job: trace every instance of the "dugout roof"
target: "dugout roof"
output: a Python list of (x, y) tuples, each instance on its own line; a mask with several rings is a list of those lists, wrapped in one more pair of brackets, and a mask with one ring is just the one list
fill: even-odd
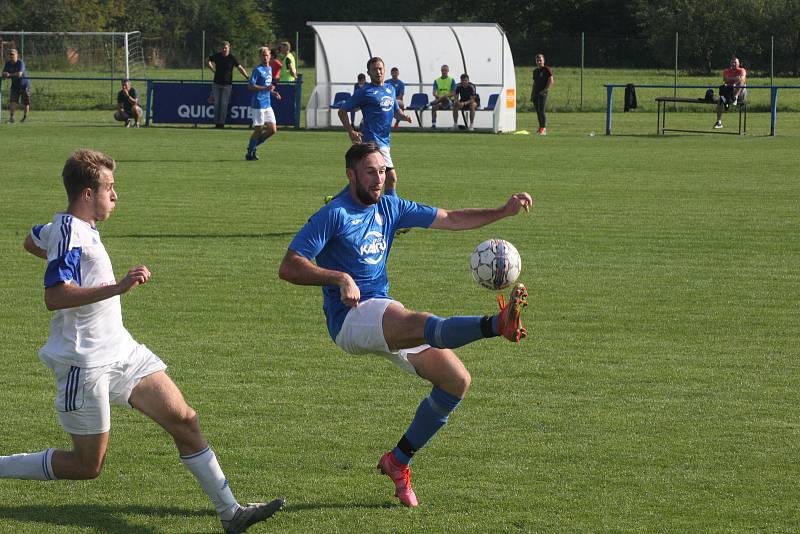
[(347, 22), (308, 22), (315, 32), (316, 85), (308, 104), (306, 121), (309, 128), (323, 128), (340, 125), (335, 109), (328, 109), (335, 94), (343, 91), (352, 92), (358, 73), (366, 73), (366, 63), (370, 57), (379, 56), (384, 59), (388, 80), (392, 66), (400, 69), (400, 78), (406, 84), (405, 103), (409, 104), (412, 94), (422, 92), (431, 96), (433, 80), (440, 75), (440, 67), (446, 63), (450, 68), (450, 75), (458, 82), (461, 73), (467, 73), (481, 96), (481, 105), (485, 107), (491, 94), (500, 94), (495, 113), (483, 112), (484, 123), (475, 122), (477, 127), (488, 127), (496, 131), (513, 131), (516, 127), (516, 88), (513, 58), (504, 32), (499, 25), (491, 23), (369, 23)]

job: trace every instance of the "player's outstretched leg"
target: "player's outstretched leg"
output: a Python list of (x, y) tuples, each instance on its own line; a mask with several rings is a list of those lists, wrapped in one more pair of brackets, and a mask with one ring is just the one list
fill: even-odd
[(497, 298), (500, 308), (500, 312), (497, 317), (497, 332), (510, 341), (515, 342), (519, 341), (527, 336), (527, 332), (521, 323), (521, 315), (522, 311), (528, 304), (528, 292), (523, 284), (517, 283), (512, 288), (510, 292), (508, 302), (506, 302), (504, 295), (498, 295)]
[(239, 508), (230, 520), (221, 520), (222, 526), (226, 534), (236, 534), (245, 532), (250, 526), (256, 523), (267, 519), (283, 508), (285, 501), (284, 499), (276, 499), (268, 503), (252, 503)]
[(500, 310), (498, 314), (493, 316), (459, 316), (447, 318), (443, 318), (431, 315), (426, 319), (424, 327), (424, 338), (426, 343), (437, 348), (457, 348), (480, 339), (501, 336), (513, 342), (517, 342), (526, 337), (527, 332), (521, 323), (522, 310), (528, 305), (528, 294), (524, 285), (519, 283), (514, 285), (510, 292), (508, 304), (503, 295), (498, 295), (497, 299), (500, 305)]

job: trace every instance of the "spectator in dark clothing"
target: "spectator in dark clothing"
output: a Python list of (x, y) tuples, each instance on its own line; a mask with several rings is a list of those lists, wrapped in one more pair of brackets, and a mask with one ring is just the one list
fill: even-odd
[(455, 93), (455, 97), (453, 109), (453, 129), (458, 129), (458, 112), (462, 110), (469, 110), (469, 123), (465, 125), (472, 132), (475, 115), (475, 112), (479, 104), (478, 97), (475, 85), (470, 82), (467, 74), (462, 74), (460, 78), (460, 83), (456, 86)]
[(232, 89), (232, 71), (235, 66), (245, 79), (249, 79), (249, 75), (234, 56), (230, 53), (231, 47), (229, 42), (223, 41), (221, 52), (212, 55), (208, 58), (207, 63), (208, 67), (214, 72), (214, 79), (212, 91), (212, 96), (214, 103), (214, 119), (216, 128), (224, 128)]
[(10, 103), (9, 108), (10, 115), (9, 122), (13, 124), (16, 107), (21, 101), (23, 108), (23, 117), (20, 122), (25, 122), (30, 106), (30, 101), (31, 89), (29, 79), (27, 78), (25, 66), (16, 49), (9, 50), (9, 61), (6, 62), (2, 72), (2, 77), (11, 79)]
[(550, 67), (546, 66), (544, 57), (542, 53), (535, 55), (536, 67), (533, 72), (533, 87), (531, 97), (532, 105), (536, 111), (539, 125), (537, 134), (542, 136), (547, 135), (546, 122), (546, 107), (547, 97), (554, 80)]
[(117, 99), (117, 109), (114, 116), (116, 120), (125, 122), (125, 127), (132, 127), (138, 128), (143, 109), (139, 106), (138, 99), (138, 94), (135, 88), (132, 87), (130, 80), (122, 80), (122, 89), (118, 92)]

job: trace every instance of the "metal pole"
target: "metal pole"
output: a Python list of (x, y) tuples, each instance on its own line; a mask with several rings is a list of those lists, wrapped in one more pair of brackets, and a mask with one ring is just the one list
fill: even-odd
[(777, 101), (778, 95), (778, 91), (777, 87), (772, 86), (770, 93), (771, 97), (770, 114), (770, 136), (775, 136), (776, 128)]
[(771, 43), (770, 64), (770, 85), (774, 85), (774, 35), (772, 35), (771, 38)]
[[(679, 35), (677, 31), (675, 34), (675, 51), (674, 70), (673, 97), (677, 98), (678, 73), (678, 53)], [(674, 110), (677, 110), (677, 103), (673, 103)]]
[(585, 36), (584, 32), (581, 32), (581, 60), (580, 83), (580, 101), (579, 108), (582, 112), (583, 108), (583, 82), (584, 70), (585, 48)]
[(606, 86), (607, 92), (607, 100), (606, 107), (607, 105), (606, 116), (606, 135), (611, 135), (612, 117), (613, 91), (613, 85)]
[(206, 54), (205, 51), (205, 35), (206, 33), (204, 29), (202, 32), (202, 48), (201, 71), (201, 81), (204, 81), (205, 61)]
[(111, 69), (111, 76), (112, 80), (110, 82), (111, 98), (111, 102), (113, 106), (114, 102), (114, 89), (115, 67), (116, 60), (115, 45), (115, 34), (112, 34), (111, 39), (112, 37), (112, 46)]
[(20, 58), (24, 58), (25, 57), (24, 46), (24, 31), (21, 31), (20, 36)]
[(299, 65), (299, 31), (295, 31), (295, 51), (294, 55), (296, 64), (295, 67), (297, 69)]
[(129, 47), (128, 32), (124, 32), (124, 39), (125, 61), (125, 77), (130, 78), (129, 52)]

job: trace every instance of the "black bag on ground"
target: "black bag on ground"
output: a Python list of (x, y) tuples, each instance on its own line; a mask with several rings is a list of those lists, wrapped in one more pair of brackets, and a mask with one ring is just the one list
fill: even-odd
[(714, 94), (713, 89), (708, 89), (705, 94), (704, 100), (707, 102), (713, 102), (714, 100)]
[(624, 112), (628, 112), (629, 110), (637, 108), (637, 99), (634, 84), (628, 84), (625, 86), (624, 103)]

